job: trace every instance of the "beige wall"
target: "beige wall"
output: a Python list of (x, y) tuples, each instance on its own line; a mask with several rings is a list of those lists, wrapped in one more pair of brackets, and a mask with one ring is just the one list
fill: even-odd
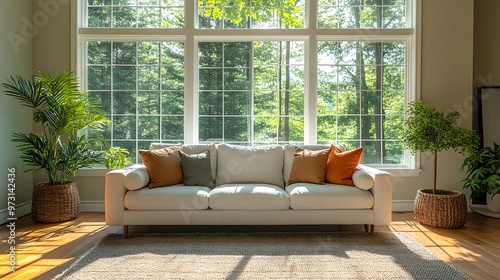
[[(12, 132), (30, 132), (32, 129), (32, 119), (30, 109), (23, 107), (14, 98), (5, 96), (2, 85), (0, 97), (0, 145), (1, 149), (0, 166), (0, 177), (2, 181), (0, 195), (0, 213), (7, 208), (7, 169), (12, 167), (16, 169), (16, 191), (15, 189), (16, 199), (15, 203), (20, 207), (26, 202), (31, 201), (32, 185), (32, 176), (28, 173), (24, 172), (23, 164), (19, 157), (20, 155), (15, 148), (15, 144), (10, 141)], [(28, 29), (23, 35), (23, 19), (28, 22), (31, 18), (31, 1), (27, 0), (19, 0), (15, 1), (7, 0), (1, 0), (2, 7), (0, 11), (0, 84), (5, 82), (12, 76), (21, 76), (25, 78), (30, 78), (31, 74), (32, 56), (31, 34)]]
[[(484, 0), (475, 0), (475, 9), (474, 32), (475, 36), (474, 43), (474, 86), (500, 86), (500, 19), (497, 12), (500, 11), (500, 1)], [(483, 91), (482, 97), (483, 99), (483, 113), (482, 113), (484, 124), (484, 145), (492, 147), (494, 142), (500, 143), (500, 130), (498, 130), (498, 123), (500, 119), (500, 112), (497, 110), (500, 105), (500, 90)]]
[[(422, 22), (422, 99), (434, 105), (440, 110), (459, 110), (462, 114), (462, 123), (466, 126), (471, 127), (471, 108), (470, 101), (473, 85), (473, 34), (474, 4), (472, 0), (423, 0)], [(50, 19), (49, 23), (41, 29), (39, 35), (33, 40), (33, 71), (43, 71), (56, 72), (70, 69), (70, 5), (61, 5), (59, 13)], [(421, 165), (422, 171), (418, 177), (394, 177), (393, 200), (413, 200), (418, 188), (430, 188), (432, 181), (432, 161), (424, 155), (421, 159)], [(438, 183), (440, 188), (461, 190), (461, 180), (464, 174), (460, 172), (460, 167), (463, 157), (452, 152), (444, 152), (439, 154), (439, 170)], [(77, 177), (82, 201), (102, 201), (104, 196), (104, 177)], [(40, 10), (35, 1), (33, 1), (33, 12)], [(489, 3), (494, 1), (483, 0)], [(449, 7), (453, 7), (452, 13)], [(500, 81), (500, 70), (498, 76)]]
[(500, 1), (488, 0), (475, 0), (474, 7), (475, 11), (474, 28), (474, 86), (493, 85), (500, 85), (500, 18), (498, 14), (500, 10)]
[[(470, 128), (472, 124), (471, 101), (473, 86), (473, 25), (474, 13), (473, 0), (441, 0), (437, 1), (429, 0), (424, 0), (422, 12), (422, 48), (421, 97), (423, 101), (431, 104), (441, 111), (448, 111), (455, 110), (460, 112), (462, 125)], [(433, 166), (432, 158), (424, 154), (421, 158), (421, 172), (419, 177), (403, 178), (395, 178), (393, 200), (413, 200), (419, 188), (432, 188)], [(438, 188), (462, 190), (462, 185), (460, 181), (464, 178), (464, 173), (460, 173), (460, 167), (465, 157), (453, 152), (439, 152), (438, 157)], [(453, 7), (452, 12), (449, 7)]]
[[(71, 5), (69, 0), (57, 0), (47, 1), (33, 0), (32, 3), (34, 22), (38, 27), (37, 35), (33, 39), (33, 63), (32, 70), (34, 75), (40, 71), (44, 73), (58, 74), (64, 71), (71, 71), (71, 59), (70, 55), (71, 51)], [(45, 6), (40, 3), (50, 3), (50, 5)], [(75, 0), (70, 1), (76, 3)]]

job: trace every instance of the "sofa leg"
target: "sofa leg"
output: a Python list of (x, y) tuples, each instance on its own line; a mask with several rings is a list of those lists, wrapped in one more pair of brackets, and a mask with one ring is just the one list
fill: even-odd
[(364, 224), (364, 229), (365, 233), (367, 233), (371, 235), (375, 234), (374, 233), (374, 229), (376, 227), (372, 224), (370, 225), (368, 224)]
[(123, 225), (123, 229), (124, 239), (127, 239), (128, 237), (128, 225)]

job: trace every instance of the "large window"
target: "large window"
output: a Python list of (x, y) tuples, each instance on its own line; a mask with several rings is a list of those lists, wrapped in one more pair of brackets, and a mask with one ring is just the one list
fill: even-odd
[(133, 156), (135, 161), (137, 149), (147, 149), (151, 143), (159, 141), (177, 143), (184, 141), (184, 48), (183, 42), (131, 41), (133, 42), (96, 41), (88, 40), (87, 45), (87, 90), (91, 100), (99, 103), (112, 121), (108, 131), (104, 132), (102, 136), (110, 141), (112, 145), (126, 148)]
[(364, 146), (364, 162), (382, 164), (402, 164), (404, 160), (401, 138), (403, 132), (402, 123), (404, 116), (405, 84), (405, 68), (406, 46), (404, 42), (342, 41), (318, 41), (318, 62), (317, 107), (318, 143), (328, 143), (332, 141), (343, 144), (349, 149)]
[(342, 144), (348, 148), (365, 147), (362, 163), (390, 167), (411, 166), (411, 156), (403, 148), (401, 143), (405, 104), (414, 99), (415, 48), (414, 2), (410, 0), (292, 0), (232, 0), (80, 0), (81, 21), (78, 28), (79, 53), (78, 70), (90, 98), (100, 103), (112, 121), (110, 128), (102, 134), (112, 145), (128, 148), (135, 162), (141, 161), (136, 151), (147, 148), (151, 142), (185, 143), (228, 143), (246, 145), (285, 144)]
[(304, 86), (304, 42), (290, 41), (254, 41), (250, 42), (200, 42), (198, 46), (199, 50), (199, 142), (223, 142), (236, 144), (251, 145), (285, 143), (303, 144)]

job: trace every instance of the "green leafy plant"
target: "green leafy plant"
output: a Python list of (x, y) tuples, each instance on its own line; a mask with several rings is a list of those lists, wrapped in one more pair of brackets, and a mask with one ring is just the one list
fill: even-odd
[(71, 175), (74, 175), (79, 168), (89, 167), (93, 164), (103, 162), (102, 153), (96, 149), (100, 144), (99, 139), (89, 139), (84, 135), (79, 135), (80, 131), (91, 129), (97, 130), (102, 128), (108, 121), (101, 109), (88, 100), (88, 95), (79, 91), (79, 84), (76, 76), (70, 72), (65, 72), (55, 77), (43, 74), (33, 76), (30, 81), (19, 76), (13, 77), (3, 84), (6, 94), (15, 98), (23, 105), (33, 109), (33, 122), (41, 127), (41, 133), (12, 133), (12, 141), (18, 144), (17, 148), (21, 153), (22, 160), (30, 167), (29, 171), (41, 171), (47, 174), (51, 185), (62, 184), (66, 183)]
[(127, 149), (119, 147), (111, 146), (108, 150), (104, 152), (105, 159), (104, 163), (107, 169), (113, 169), (122, 168), (131, 163), (131, 159), (128, 156), (129, 153)]
[(409, 103), (407, 112), (408, 116), (404, 122), (403, 145), (414, 154), (418, 152), (430, 152), (434, 158), (433, 193), (436, 193), (437, 171), (437, 164), (438, 152), (451, 149), (462, 154), (475, 154), (479, 146), (479, 137), (475, 131), (470, 129), (459, 126), (457, 122), (460, 116), (459, 112), (454, 111), (447, 113), (438, 112), (434, 107), (421, 101), (418, 101)]
[(466, 171), (466, 178), (462, 180), (464, 189), (469, 188), (471, 191), (471, 200), (480, 198), (486, 194), (490, 194), (494, 196), (500, 192), (500, 146), (495, 142), (493, 147), (486, 147), (480, 150), (479, 153), (471, 155), (465, 159), (461, 168)]

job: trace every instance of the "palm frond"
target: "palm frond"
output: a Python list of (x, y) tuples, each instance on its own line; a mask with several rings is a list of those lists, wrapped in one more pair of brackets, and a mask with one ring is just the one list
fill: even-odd
[(33, 133), (24, 134), (22, 133), (13, 133), (12, 138), (12, 142), (17, 143), (17, 148), (20, 153), (21, 151), (21, 158), (29, 168), (28, 171), (36, 171), (45, 170), (51, 183), (55, 180), (57, 172), (57, 166), (53, 163), (57, 161), (57, 151), (49, 144), (48, 139), (41, 135)]
[(19, 101), (24, 106), (31, 108), (37, 108), (42, 106), (46, 102), (42, 94), (42, 83), (39, 81), (31, 81), (24, 79), (19, 76), (11, 77), (7, 82), (3, 83), (5, 89), (6, 95), (13, 97)]

